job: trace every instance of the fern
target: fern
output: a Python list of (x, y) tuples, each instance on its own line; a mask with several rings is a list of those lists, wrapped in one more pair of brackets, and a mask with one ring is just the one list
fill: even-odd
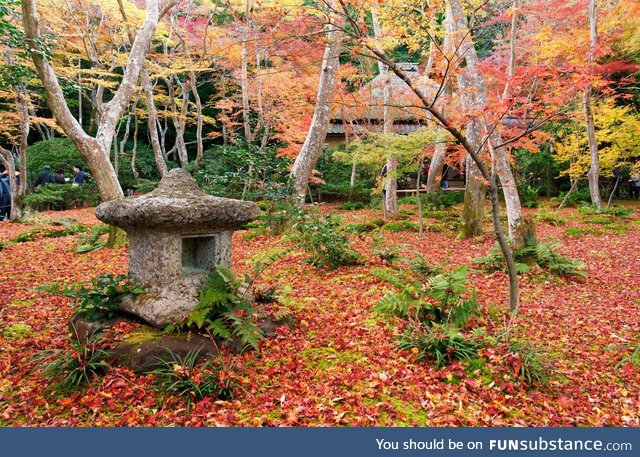
[(264, 333), (253, 321), (253, 317), (256, 311), (252, 304), (244, 298), (244, 293), (241, 292), (242, 282), (235, 277), (230, 269), (218, 265), (205, 279), (203, 289), (201, 290), (199, 303), (190, 313), (187, 320), (187, 325), (194, 325), (198, 328), (205, 327), (213, 336), (228, 340), (238, 338), (243, 345), (257, 349), (259, 341), (264, 337)]
[(409, 312), (409, 308), (413, 301), (412, 297), (406, 293), (393, 293), (391, 292), (384, 295), (377, 303), (374, 308), (377, 312), (394, 315), (400, 317), (406, 317)]
[(425, 278), (433, 275), (434, 274), (439, 273), (439, 269), (431, 266), (428, 261), (423, 255), (419, 254), (415, 254), (413, 258), (407, 261), (407, 264), (410, 270), (415, 274), (420, 277), (424, 277)]
[(406, 279), (405, 277), (397, 273), (391, 271), (387, 269), (376, 269), (371, 270), (371, 275), (394, 286), (395, 287), (401, 289), (405, 287)]
[(463, 300), (462, 296), (466, 290), (468, 266), (461, 266), (450, 272), (439, 274), (430, 278), (424, 283), (414, 280), (408, 280), (387, 270), (374, 270), (372, 274), (396, 287), (400, 291), (387, 293), (379, 300), (374, 309), (379, 312), (412, 319), (427, 324), (445, 324), (460, 328), (464, 328), (472, 316), (478, 314), (478, 306), (474, 292), (469, 300)]
[[(543, 243), (531, 240), (521, 249), (514, 251), (514, 256), (516, 263), (516, 271), (520, 274), (526, 273), (531, 270), (527, 262), (536, 263), (539, 267), (544, 268), (557, 275), (571, 275), (585, 277), (587, 276), (585, 263), (579, 260), (563, 256), (558, 251), (562, 244), (556, 242)], [(506, 267), (504, 258), (496, 243), (491, 249), (487, 256), (474, 259), (474, 263), (482, 266), (489, 271), (506, 271)]]
[(214, 320), (208, 320), (208, 329), (213, 336), (221, 338), (225, 340), (230, 340), (233, 336), (232, 332), (229, 328), (226, 321), (222, 318), (218, 318)]

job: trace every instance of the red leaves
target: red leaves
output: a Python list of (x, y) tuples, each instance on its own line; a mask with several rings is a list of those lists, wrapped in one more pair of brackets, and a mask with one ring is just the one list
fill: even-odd
[[(533, 389), (522, 382), (518, 375), (523, 359), (500, 348), (484, 348), (478, 357), (488, 360), (482, 367), (471, 370), (460, 362), (438, 371), (428, 364), (415, 364), (412, 353), (398, 351), (395, 337), (402, 329), (371, 311), (373, 304), (383, 295), (385, 284), (370, 275), (371, 267), (380, 263), (371, 253), (370, 237), (353, 238), (354, 247), (368, 258), (369, 265), (343, 268), (327, 273), (304, 264), (302, 256), (291, 254), (264, 273), (257, 287), (279, 285), (284, 289), (282, 303), (293, 314), (294, 328), (278, 327), (276, 338), (263, 340), (260, 354), (243, 354), (245, 372), (223, 374), (236, 377), (244, 390), (235, 401), (219, 401), (207, 398), (196, 404), (188, 416), (182, 399), (167, 396), (160, 399), (151, 387), (151, 376), (137, 376), (124, 368), (113, 369), (87, 389), (52, 401), (43, 391), (47, 384), (27, 360), (39, 349), (62, 347), (71, 311), (68, 300), (33, 292), (33, 286), (55, 280), (70, 281), (87, 280), (101, 273), (126, 271), (126, 249), (102, 250), (84, 255), (74, 254), (72, 237), (8, 246), (0, 258), (2, 327), (16, 323), (28, 323), (35, 332), (21, 341), (0, 337), (0, 402), (4, 402), (0, 425), (98, 426), (237, 425), (269, 426), (372, 425), (554, 425), (638, 425), (640, 376), (637, 365), (614, 366), (629, 352), (603, 349), (634, 341), (640, 327), (637, 311), (640, 277), (633, 253), (640, 239), (637, 221), (627, 221), (627, 233), (586, 234), (577, 240), (566, 235), (567, 227), (539, 226), (540, 236), (562, 239), (565, 253), (588, 262), (589, 281), (558, 280), (533, 273), (524, 277), (522, 287), (522, 314), (514, 334), (556, 354), (556, 373), (547, 387)], [(489, 236), (457, 242), (453, 233), (439, 232), (420, 237), (416, 233), (402, 232), (396, 235), (406, 257), (420, 252), (433, 264), (459, 265), (487, 251), (493, 242)], [(503, 306), (506, 284), (503, 273), (475, 273), (470, 281), (477, 290), (480, 303)], [(252, 255), (282, 241), (260, 237), (246, 242), (239, 233), (234, 239), (233, 266), (250, 268)], [(138, 324), (118, 323), (106, 337), (115, 340)], [(369, 209), (343, 215), (361, 222), (380, 216)], [(565, 210), (571, 226), (583, 226), (575, 210)], [(1, 224), (0, 240), (14, 230), (14, 224)], [(91, 210), (73, 211), (75, 217), (91, 220)]]

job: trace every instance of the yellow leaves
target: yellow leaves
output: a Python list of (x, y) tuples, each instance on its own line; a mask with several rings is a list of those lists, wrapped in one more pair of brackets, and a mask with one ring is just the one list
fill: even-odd
[[(614, 167), (623, 162), (640, 155), (640, 145), (637, 141), (637, 133), (640, 129), (640, 117), (625, 106), (615, 106), (613, 100), (606, 100), (594, 106), (593, 111), (599, 150), (600, 163), (602, 174), (610, 174)], [(584, 123), (579, 121), (575, 125), (572, 130), (560, 136), (554, 144), (556, 159), (570, 163), (569, 169), (564, 173), (574, 178), (581, 177), (586, 174), (590, 166), (590, 161)]]

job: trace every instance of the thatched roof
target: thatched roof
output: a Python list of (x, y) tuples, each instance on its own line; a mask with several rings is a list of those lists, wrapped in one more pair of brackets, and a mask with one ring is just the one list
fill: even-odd
[[(375, 78), (344, 100), (340, 106), (335, 107), (329, 130), (329, 133), (344, 133), (343, 125), (345, 120), (356, 129), (364, 129), (368, 131), (382, 131), (384, 104), (384, 87), (388, 77), (383, 74), (378, 74)], [(388, 76), (391, 89), (391, 113), (397, 126), (393, 125), (395, 133), (409, 133), (417, 128), (416, 125), (426, 124), (426, 115), (420, 101), (411, 88), (391, 70)], [(416, 84), (428, 92), (434, 89), (429, 86), (435, 86), (433, 82), (420, 76), (418, 64), (414, 63), (399, 63), (398, 65), (410, 78)]]

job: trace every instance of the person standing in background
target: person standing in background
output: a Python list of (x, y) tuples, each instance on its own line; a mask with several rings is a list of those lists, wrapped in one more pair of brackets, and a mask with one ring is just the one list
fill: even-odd
[(66, 180), (64, 176), (64, 169), (62, 168), (58, 168), (55, 175), (54, 176), (54, 183), (59, 184), (65, 184), (66, 182)]
[(51, 168), (49, 165), (45, 165), (44, 170), (37, 175), (36, 180), (34, 186), (37, 187), (45, 186), (49, 184), (54, 182), (54, 178), (51, 172)]
[(81, 165), (76, 163), (74, 166), (74, 174), (72, 182), (73, 185), (81, 185), (84, 183), (85, 179), (85, 175), (82, 169)]

